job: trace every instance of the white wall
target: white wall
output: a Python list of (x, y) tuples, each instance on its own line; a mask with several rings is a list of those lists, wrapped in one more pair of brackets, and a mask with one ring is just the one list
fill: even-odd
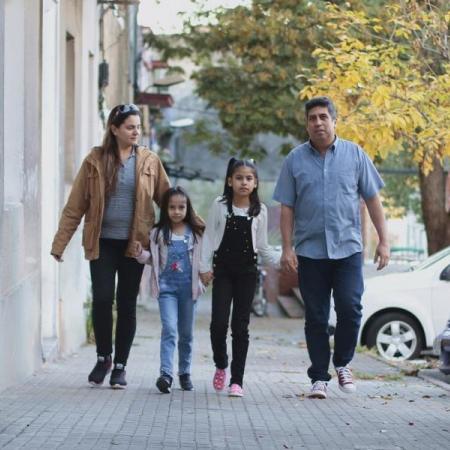
[[(59, 89), (60, 97), (58, 115), (60, 119), (59, 128), (59, 147), (57, 156), (59, 161), (59, 176), (57, 187), (59, 197), (58, 218), (70, 192), (73, 180), (84, 158), (94, 143), (98, 143), (98, 135), (99, 123), (97, 107), (97, 97), (98, 33), (98, 8), (95, 2), (81, 2), (73, 0), (64, 0), (60, 4), (59, 51), (60, 66), (59, 77)], [(63, 257), (65, 262), (58, 264), (59, 288), (56, 314), (58, 318), (56, 330), (60, 354), (69, 354), (77, 350), (86, 340), (85, 325), (87, 312), (84, 305), (90, 294), (90, 285), (88, 271), (88, 263), (84, 258), (81, 243), (81, 224), (67, 247)]]
[(4, 110), (8, 112), (4, 119), (9, 123), (4, 130), (4, 143), (5, 153), (4, 160), (5, 182), (5, 202), (15, 208), (21, 203), (23, 196), (23, 185), (24, 169), (23, 165), (24, 153), (24, 133), (20, 132), (24, 122), (24, 102), (17, 99), (25, 99), (25, 33), (17, 33), (17, 29), (25, 29), (25, 0), (5, 0), (5, 49), (4, 83), (9, 88), (4, 90)]
[[(81, 245), (81, 226), (67, 247), (62, 264), (56, 263), (49, 253), (60, 215), (75, 176), (83, 159), (93, 145), (99, 143), (103, 134), (98, 113), (99, 7), (96, 1), (66, 0), (0, 0), (0, 368), (0, 390), (23, 379), (41, 366), (47, 357), (74, 353), (85, 341), (86, 301), (90, 293), (88, 266)], [(125, 69), (119, 92), (129, 85)], [(111, 42), (118, 38), (109, 31)], [(126, 64), (129, 55), (125, 51), (123, 58)], [(67, 36), (74, 38), (68, 43)], [(117, 67), (122, 67), (120, 58)]]
[(60, 64), (59, 51), (59, 8), (54, 0), (43, 0), (42, 32), (42, 105), (41, 109), (42, 125), (41, 180), (41, 275), (42, 279), (41, 292), (43, 356), (46, 360), (57, 352), (57, 334), (58, 312), (59, 285), (58, 266), (49, 254), (54, 232), (57, 226), (60, 199), (58, 187), (59, 165), (59, 113), (60, 96), (54, 95), (59, 85), (59, 70)]
[[(3, 60), (2, 68), (3, 72), (1, 104), (0, 108), (4, 113), (2, 119), (2, 177), (0, 229), (0, 367), (8, 369), (0, 371), (0, 386), (4, 387), (28, 375), (41, 364), (40, 325), (40, 230), (39, 186), (40, 170), (39, 158), (40, 150), (40, 55), (39, 43), (40, 21), (40, 3), (33, 0), (5, 0), (0, 11), (1, 21), (5, 27), (0, 29)], [(23, 33), (16, 32), (24, 29)]]
[[(4, 133), (4, 102), (0, 101), (0, 211), (3, 211), (4, 205), (4, 168), (3, 170), (4, 162), (4, 143), (3, 139)], [(0, 2), (0, 99), (4, 99), (4, 42), (5, 38), (4, 35), (5, 19), (4, 6), (4, 2)], [(0, 277), (0, 292), (2, 292), (1, 281)], [(0, 221), (1, 224), (1, 218)]]

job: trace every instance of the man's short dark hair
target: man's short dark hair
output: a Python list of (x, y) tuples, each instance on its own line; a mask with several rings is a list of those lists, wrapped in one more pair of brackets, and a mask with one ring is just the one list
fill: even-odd
[(307, 118), (310, 110), (318, 106), (327, 108), (330, 115), (333, 120), (336, 120), (337, 116), (337, 112), (336, 108), (334, 104), (330, 98), (325, 96), (318, 96), (320, 97), (315, 97), (306, 102), (305, 107), (305, 114)]

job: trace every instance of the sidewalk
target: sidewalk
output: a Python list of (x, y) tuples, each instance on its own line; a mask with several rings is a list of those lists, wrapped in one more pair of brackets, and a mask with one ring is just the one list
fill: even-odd
[(99, 389), (90, 388), (85, 380), (96, 356), (93, 346), (83, 347), (76, 356), (51, 364), (24, 383), (0, 392), (0, 448), (11, 449), (137, 449), (336, 449), (380, 450), (409, 449), (450, 449), (450, 392), (416, 377), (403, 377), (397, 370), (367, 355), (358, 353), (353, 364), (354, 371), (359, 377), (357, 394), (349, 397), (338, 390), (335, 379), (331, 381), (328, 400), (311, 400), (304, 397), (310, 385), (305, 373), (308, 363), (302, 328), (303, 321), (278, 318), (252, 318), (250, 348), (245, 381), (245, 397), (241, 399), (215, 393), (211, 384), (213, 372), (209, 342), (209, 302), (204, 298), (199, 305), (193, 371), (194, 392), (183, 392), (176, 387), (170, 395), (161, 395), (154, 385), (158, 370), (159, 319), (156, 308), (149, 312), (139, 309), (139, 325), (128, 368), (129, 388), (124, 391), (114, 391), (106, 387)]

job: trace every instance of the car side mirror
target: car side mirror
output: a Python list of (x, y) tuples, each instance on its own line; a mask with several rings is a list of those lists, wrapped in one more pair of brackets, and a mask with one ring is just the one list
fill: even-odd
[(443, 281), (450, 281), (450, 265), (448, 265), (448, 266), (444, 268), (440, 275), (439, 279)]

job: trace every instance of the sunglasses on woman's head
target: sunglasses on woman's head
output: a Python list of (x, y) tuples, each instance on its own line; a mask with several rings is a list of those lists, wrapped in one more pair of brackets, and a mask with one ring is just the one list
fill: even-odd
[(139, 112), (139, 109), (136, 105), (132, 104), (122, 104), (124, 105), (120, 105), (116, 112), (116, 115), (129, 113), (130, 112)]

